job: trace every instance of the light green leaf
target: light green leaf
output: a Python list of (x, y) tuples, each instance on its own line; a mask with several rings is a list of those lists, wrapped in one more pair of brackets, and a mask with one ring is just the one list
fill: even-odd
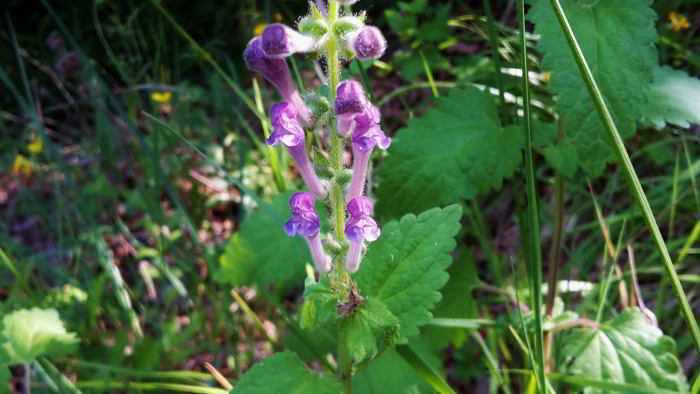
[[(658, 63), (656, 48), (657, 35), (655, 25), (656, 15), (650, 7), (652, 0), (622, 0), (588, 1), (562, 0), (561, 4), (580, 45), (587, 62), (612, 114), (616, 125), (624, 139), (635, 135), (636, 121), (641, 118), (641, 106), (645, 103), (652, 80), (652, 70)], [(589, 173), (597, 175), (612, 156), (605, 130), (595, 109), (564, 35), (549, 2), (529, 0), (532, 5), (527, 17), (535, 24), (535, 33), (541, 37), (537, 48), (543, 53), (542, 65), (545, 70), (552, 72), (551, 88), (557, 96), (556, 108), (563, 120), (565, 131), (576, 148), (581, 166)]]
[(245, 374), (230, 392), (232, 394), (258, 394), (279, 393), (302, 394), (341, 394), (343, 389), (340, 383), (333, 378), (320, 375), (310, 370), (294, 353), (286, 351), (266, 358), (255, 365)]
[(395, 345), (399, 335), (399, 321), (387, 308), (382, 302), (373, 297), (368, 297), (346, 318), (341, 320), (339, 328), (339, 340), (346, 342), (350, 356), (356, 363), (372, 358), (385, 349)]
[[(689, 388), (685, 375), (676, 356), (675, 343), (670, 337), (664, 336), (659, 328), (648, 323), (645, 316), (637, 309), (627, 309), (614, 319), (604, 324), (601, 329), (576, 329), (564, 336), (561, 341), (563, 345), (559, 352), (559, 367), (562, 372), (591, 379), (617, 383), (627, 383), (650, 388), (666, 389), (687, 392)], [(613, 391), (596, 389), (590, 389), (589, 393), (605, 393)]]
[[(301, 280), (304, 276), (304, 263), (312, 261), (308, 249), (302, 237), (288, 237), (283, 230), (283, 226), (289, 218), (288, 201), (291, 193), (277, 195), (274, 199), (249, 215), (243, 222), (240, 230), (234, 234), (220, 259), (221, 267), (216, 279), (234, 286), (258, 284), (262, 285), (275, 281), (285, 282), (297, 278)], [(318, 209), (323, 209), (321, 203), (317, 203), (317, 211), (322, 218), (326, 216)]]
[(393, 348), (384, 352), (381, 356), (374, 360), (365, 368), (353, 375), (353, 394), (381, 394), (385, 393), (400, 394), (427, 394), (435, 392), (431, 388)]
[(578, 158), (576, 148), (569, 139), (565, 139), (551, 146), (546, 147), (541, 151), (550, 166), (559, 171), (564, 175), (569, 178), (573, 177), (576, 171)]
[(642, 108), (643, 118), (653, 124), (658, 128), (662, 128), (668, 123), (681, 127), (687, 128), (691, 123), (700, 124), (700, 80), (690, 77), (685, 71), (675, 70), (667, 66), (654, 68), (653, 81), (648, 96), (648, 101)]
[(303, 295), (304, 301), (302, 308), (300, 319), (300, 327), (306, 329), (313, 329), (335, 319), (336, 317), (336, 306), (338, 299), (337, 295), (330, 287), (326, 276), (322, 276), (319, 282), (307, 277), (305, 284), (305, 289)]
[(460, 229), (461, 208), (455, 204), (442, 209), (434, 208), (416, 216), (412, 214), (406, 215), (399, 221), (392, 221), (382, 227), (380, 238), (371, 244), (359, 270), (354, 277), (363, 296), (375, 298), (383, 302), (390, 311), (398, 318), (400, 325), (400, 342), (405, 343), (407, 338), (418, 334), (418, 327), (428, 322), (432, 317), (430, 312), (441, 298), (439, 291), (447, 281), (448, 277), (446, 270), (452, 262), (450, 254), (456, 244), (453, 238)]
[(449, 97), (438, 99), (436, 108), (427, 111), (422, 117), (411, 120), (406, 128), (399, 131), (380, 170), (381, 181), (377, 193), (378, 197), (377, 210), (380, 214), (396, 217), (406, 213), (419, 212), (434, 206), (447, 204), (501, 187), (504, 179), (512, 175), (521, 158), (523, 143), (523, 132), (507, 132), (501, 127), (494, 101), (489, 95), (474, 88), (452, 90)]
[(75, 334), (67, 332), (55, 309), (45, 309), (34, 308), (30, 310), (22, 309), (11, 313), (3, 317), (2, 324), (2, 331), (0, 331), (0, 345), (4, 351), (7, 365), (27, 363), (32, 361), (41, 355), (50, 355), (54, 356), (68, 354), (74, 351), (79, 341)]

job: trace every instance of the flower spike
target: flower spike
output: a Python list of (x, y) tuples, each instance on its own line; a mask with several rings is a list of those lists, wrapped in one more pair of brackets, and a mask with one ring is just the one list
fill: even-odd
[(297, 118), (297, 112), (294, 106), (287, 102), (281, 102), (274, 105), (270, 110), (269, 115), (272, 123), (273, 131), (270, 136), (266, 141), (267, 145), (274, 146), (280, 142), (285, 145), (288, 151), (295, 161), (298, 169), (308, 188), (315, 196), (322, 200), (326, 198), (328, 194), (327, 190), (314, 171), (304, 145), (305, 136), (303, 128)]
[(380, 234), (380, 230), (377, 224), (371, 217), (373, 209), (373, 201), (366, 197), (361, 196), (353, 198), (348, 202), (347, 207), (350, 217), (346, 225), (344, 233), (350, 242), (350, 246), (345, 263), (345, 268), (348, 272), (353, 273), (359, 268), (360, 258), (365, 241), (372, 242), (379, 238)]
[(293, 194), (289, 200), (289, 208), (292, 213), (292, 217), (287, 222), (284, 226), (284, 230), (290, 237), (298, 234), (306, 239), (314, 264), (319, 272), (328, 272), (331, 268), (330, 258), (325, 253), (320, 238), (320, 220), (315, 210), (315, 202), (314, 198), (310, 193), (304, 192), (299, 192)]

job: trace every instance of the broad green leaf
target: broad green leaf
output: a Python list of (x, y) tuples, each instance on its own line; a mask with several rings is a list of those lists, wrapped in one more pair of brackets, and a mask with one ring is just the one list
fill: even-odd
[(0, 365), (0, 394), (5, 394), (10, 392), (9, 390), (9, 386), (10, 372), (7, 366), (5, 365)]
[(302, 307), (300, 319), (300, 327), (307, 329), (313, 329), (335, 319), (336, 317), (336, 306), (338, 299), (336, 293), (332, 291), (327, 280), (327, 276), (323, 275), (318, 283), (313, 278), (307, 278), (305, 284), (305, 289), (303, 294), (304, 300)]
[(311, 370), (292, 352), (285, 351), (266, 358), (255, 365), (245, 374), (230, 392), (232, 394), (258, 394), (279, 393), (302, 394), (340, 394), (344, 392), (340, 383), (332, 377), (322, 376)]
[(18, 310), (3, 317), (2, 324), (2, 331), (0, 331), (0, 346), (4, 351), (7, 365), (27, 363), (32, 361), (41, 355), (48, 355), (55, 356), (68, 354), (74, 351), (79, 341), (75, 334), (67, 332), (55, 309), (45, 309), (33, 308), (29, 310)]
[[(405, 80), (413, 80), (425, 73), (425, 68), (421, 57), (418, 51), (398, 51), (392, 60), (393, 63), (397, 65), (402, 75)], [(432, 72), (434, 73), (439, 70), (451, 70), (449, 59), (445, 57), (434, 47), (429, 47), (423, 50), (423, 54)]]
[(653, 81), (648, 96), (648, 101), (642, 108), (643, 118), (661, 129), (667, 123), (686, 128), (690, 126), (690, 123), (700, 124), (700, 80), (690, 77), (685, 71), (675, 70), (667, 66), (654, 68)]
[[(657, 37), (655, 25), (656, 14), (650, 7), (652, 0), (621, 0), (587, 1), (562, 0), (561, 3), (589, 66), (611, 112), (617, 127), (624, 139), (634, 135), (637, 121), (642, 115), (640, 108), (645, 104), (652, 79), (652, 71), (658, 62), (655, 44)], [(564, 35), (549, 2), (530, 0), (532, 7), (527, 16), (535, 25), (535, 33), (541, 37), (537, 48), (543, 53), (542, 65), (545, 70), (552, 72), (551, 87), (557, 97), (556, 108), (563, 120), (565, 132), (576, 148), (580, 164), (589, 173), (597, 175), (612, 156), (607, 135), (595, 109)]]
[(353, 394), (381, 394), (385, 393), (400, 394), (429, 394), (434, 392), (431, 388), (402, 357), (397, 354), (396, 350), (391, 349), (384, 352), (381, 356), (374, 360), (365, 368), (353, 375)]
[[(659, 328), (648, 323), (644, 315), (637, 309), (627, 309), (614, 319), (602, 325), (602, 329), (576, 329), (565, 335), (561, 340), (562, 346), (558, 353), (560, 371), (573, 375), (580, 376), (590, 379), (616, 383), (626, 383), (646, 387), (672, 390), (687, 392), (689, 388), (684, 373), (676, 356), (675, 343), (670, 337), (664, 336)], [(597, 389), (590, 389), (590, 393), (607, 393), (612, 391)]]
[(411, 3), (398, 1), (397, 4), (400, 10), (405, 12), (416, 13), (422, 13), (425, 9), (428, 4), (428, 0), (413, 0)]
[(382, 302), (373, 297), (367, 297), (349, 316), (340, 321), (339, 332), (339, 340), (347, 342), (349, 354), (356, 363), (372, 358), (385, 349), (393, 346), (397, 341), (399, 334), (399, 321), (387, 308)]
[(541, 151), (550, 166), (559, 171), (564, 175), (569, 178), (573, 177), (576, 171), (578, 158), (576, 149), (569, 139), (565, 139), (551, 146), (546, 147)]
[(446, 40), (449, 36), (448, 21), (452, 7), (450, 2), (439, 7), (433, 6), (437, 8), (434, 12), (435, 17), (431, 20), (423, 23), (421, 23), (417, 36), (421, 40), (425, 41), (440, 42)]
[(456, 394), (443, 377), (434, 367), (430, 365), (413, 349), (408, 345), (401, 345), (396, 348), (397, 353), (428, 383), (440, 394)]
[(428, 111), (422, 116), (411, 120), (406, 128), (399, 131), (380, 170), (381, 181), (377, 193), (378, 197), (377, 210), (380, 214), (395, 217), (412, 212), (419, 212), (434, 206), (447, 204), (501, 187), (504, 179), (512, 175), (521, 158), (521, 150), (523, 146), (523, 135), (521, 131), (515, 133), (506, 131), (501, 127), (494, 101), (489, 95), (474, 88), (453, 90), (448, 97), (439, 99), (435, 108)]
[(415, 29), (417, 23), (417, 19), (415, 15), (408, 15), (402, 14), (395, 10), (390, 9), (384, 11), (384, 15), (392, 31), (398, 34), (403, 33), (411, 29)]
[(455, 204), (442, 209), (434, 208), (416, 216), (412, 214), (406, 215), (399, 221), (392, 221), (382, 227), (380, 238), (371, 244), (359, 270), (354, 277), (363, 296), (375, 298), (383, 302), (393, 315), (398, 318), (400, 326), (400, 342), (405, 343), (407, 338), (418, 334), (418, 327), (428, 322), (432, 317), (430, 312), (441, 298), (439, 291), (447, 281), (448, 277), (446, 270), (452, 262), (450, 254), (456, 244), (453, 238), (460, 229), (461, 208)]
[[(275, 281), (285, 282), (295, 278), (301, 280), (304, 276), (304, 264), (311, 261), (309, 251), (302, 237), (288, 237), (283, 230), (283, 226), (289, 218), (288, 201), (291, 193), (276, 195), (271, 203), (263, 203), (262, 207), (250, 214), (243, 222), (239, 231), (235, 233), (220, 259), (221, 267), (217, 277), (217, 281), (226, 282), (233, 286), (258, 284), (262, 285)], [(318, 209), (323, 209), (322, 205), (318, 202), (317, 211), (322, 218), (326, 216)]]

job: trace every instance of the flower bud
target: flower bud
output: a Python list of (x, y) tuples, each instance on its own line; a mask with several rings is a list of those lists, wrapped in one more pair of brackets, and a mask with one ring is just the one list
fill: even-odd
[(362, 20), (355, 16), (344, 16), (335, 21), (332, 27), (333, 33), (339, 36), (355, 31), (359, 30), (365, 26)]
[(328, 32), (328, 26), (325, 20), (311, 17), (308, 16), (301, 19), (298, 24), (298, 28), (300, 33), (318, 38), (320, 38)]
[(339, 84), (336, 91), (336, 98), (334, 102), (334, 110), (337, 120), (337, 131), (339, 135), (344, 136), (350, 132), (353, 124), (353, 118), (362, 112), (368, 103), (366, 99), (362, 85), (358, 82), (353, 80), (346, 80)]
[(302, 34), (283, 24), (271, 24), (264, 28), (262, 35), (262, 47), (266, 55), (270, 57), (284, 57), (289, 56), (295, 53), (301, 53), (310, 52), (315, 50), (314, 38)]
[(352, 32), (348, 34), (348, 45), (350, 49), (354, 51), (358, 59), (377, 59), (383, 55), (387, 47), (387, 43), (380, 30), (373, 26), (366, 26), (360, 30)]

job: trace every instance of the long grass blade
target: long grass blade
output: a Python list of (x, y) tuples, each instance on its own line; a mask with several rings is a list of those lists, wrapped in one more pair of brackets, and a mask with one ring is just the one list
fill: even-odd
[(410, 346), (406, 345), (396, 346), (397, 353), (429, 384), (440, 394), (457, 394), (448, 384), (441, 375), (427, 364), (423, 360)]

